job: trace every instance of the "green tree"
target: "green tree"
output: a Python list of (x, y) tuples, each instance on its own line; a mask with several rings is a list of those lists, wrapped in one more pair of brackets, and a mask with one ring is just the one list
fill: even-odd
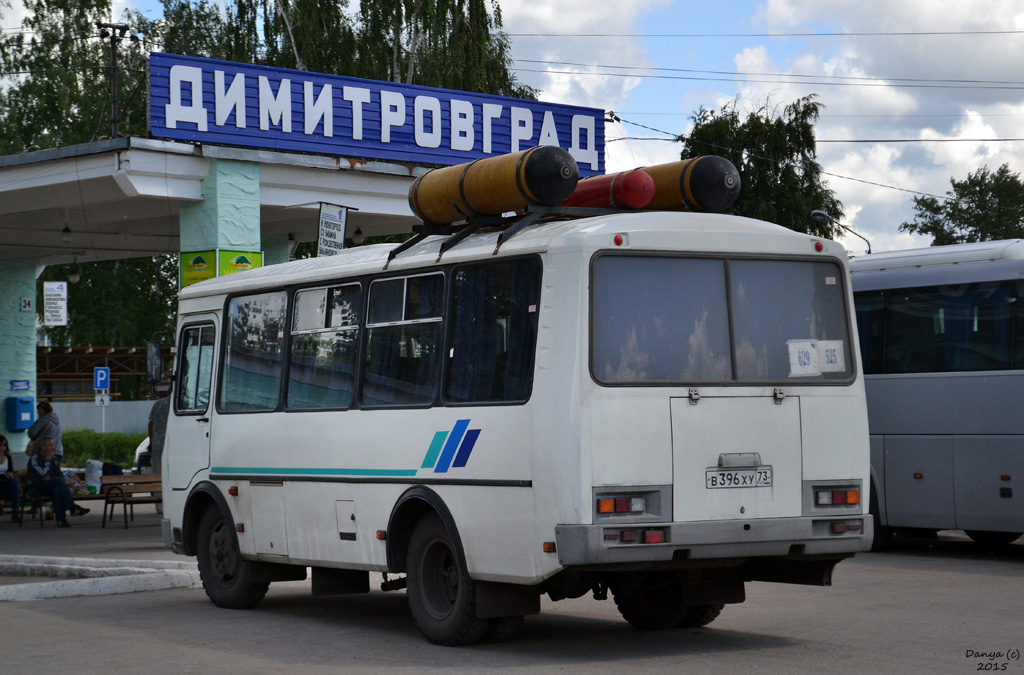
[(730, 211), (740, 215), (776, 223), (791, 229), (821, 237), (834, 238), (841, 230), (833, 223), (816, 223), (810, 216), (811, 210), (820, 209), (840, 221), (844, 214), (842, 205), (823, 178), (821, 167), (816, 158), (815, 124), (824, 106), (812, 94), (778, 109), (768, 103), (742, 117), (734, 101), (717, 112), (700, 107), (692, 116), (693, 128), (689, 135), (678, 137), (683, 145), (681, 156), (685, 158), (714, 154), (727, 158), (738, 168), (741, 180), (740, 195)]
[(945, 200), (929, 196), (914, 197), (915, 220), (900, 224), (899, 231), (932, 236), (932, 246), (1016, 238), (1024, 237), (1024, 186), (1019, 173), (1012, 172), (1008, 164), (1003, 164), (994, 173), (986, 166), (968, 174), (966, 180), (958, 181), (951, 178), (952, 189), (947, 191)]
[[(0, 155), (88, 142), (109, 137), (111, 132), (111, 113), (109, 82), (110, 62), (109, 41), (102, 38), (95, 22), (111, 22), (111, 0), (25, 0), (27, 14), (20, 31), (0, 35), (0, 77), (3, 81), (4, 95), (0, 97)], [(135, 42), (123, 39), (118, 46), (120, 78), (122, 133), (139, 135), (145, 132), (145, 95), (138, 95), (145, 81), (144, 54)]]
[[(81, 276), (78, 282), (69, 284), (68, 303), (68, 326), (43, 327), (40, 331), (52, 345), (88, 345), (126, 347), (143, 345), (156, 331), (174, 331), (178, 274), (177, 256), (165, 255), (149, 258), (135, 258), (91, 263), (47, 266), (38, 281), (69, 281), (76, 272)], [(43, 307), (40, 282), (36, 307)]]
[(501, 12), (496, 0), (378, 0), (363, 0), (355, 14), (349, 13), (347, 0), (325, 3), (320, 0), (233, 0), (222, 14), (214, 1), (164, 0), (164, 17), (147, 28), (164, 51), (279, 67), (533, 99), (537, 97), (537, 91), (519, 82), (511, 70), (510, 41), (502, 31)]

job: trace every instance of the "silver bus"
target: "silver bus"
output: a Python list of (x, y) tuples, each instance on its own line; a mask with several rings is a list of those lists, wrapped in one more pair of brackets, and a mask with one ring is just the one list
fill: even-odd
[(869, 412), (872, 475), (871, 508), (874, 515), (876, 549), (899, 529), (918, 534), (960, 529), (977, 542), (992, 545), (1008, 544), (1024, 534), (1024, 420), (1020, 410), (1024, 387), (1024, 240), (1008, 240), (892, 252), (860, 257), (850, 262)]

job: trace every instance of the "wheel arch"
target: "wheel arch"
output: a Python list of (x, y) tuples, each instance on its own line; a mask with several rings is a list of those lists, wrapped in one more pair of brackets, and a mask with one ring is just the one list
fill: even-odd
[(460, 535), (453, 516), (441, 497), (434, 491), (424, 486), (415, 486), (405, 491), (396, 502), (389, 518), (386, 543), (388, 570), (394, 573), (404, 572), (406, 568), (409, 544), (414, 528), (421, 518), (430, 513), (435, 513), (441, 519), (454, 546), (463, 569), (468, 569)]
[[(197, 555), (198, 549), (198, 536), (199, 524), (203, 515), (209, 508), (214, 507), (220, 509), (231, 532), (236, 531), (232, 513), (223, 494), (217, 485), (209, 481), (204, 481), (197, 484), (192, 490), (187, 498), (182, 520), (182, 542), (185, 554), (191, 556)], [(237, 537), (232, 536), (231, 540), (236, 553), (238, 549)]]

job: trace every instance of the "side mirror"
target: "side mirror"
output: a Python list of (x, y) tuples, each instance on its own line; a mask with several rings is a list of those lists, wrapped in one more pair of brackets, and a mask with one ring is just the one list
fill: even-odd
[(152, 386), (157, 384), (162, 380), (163, 364), (162, 350), (160, 343), (155, 341), (151, 341), (146, 343), (146, 374), (147, 380)]

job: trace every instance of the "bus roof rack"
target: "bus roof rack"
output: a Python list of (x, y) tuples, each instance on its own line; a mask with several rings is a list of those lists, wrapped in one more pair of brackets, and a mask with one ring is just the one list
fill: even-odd
[(443, 255), (470, 236), (484, 229), (498, 229), (500, 233), (492, 255), (497, 255), (502, 245), (526, 228), (546, 217), (563, 218), (589, 217), (612, 214), (621, 214), (630, 210), (607, 208), (551, 206), (534, 204), (526, 207), (522, 212), (512, 216), (488, 216), (478, 215), (467, 218), (464, 226), (456, 228), (449, 224), (441, 226), (425, 223), (419, 226), (416, 235), (390, 251), (383, 269), (386, 270), (392, 261), (403, 253), (414, 247), (431, 235), (450, 236), (441, 245), (435, 262), (440, 262)]

